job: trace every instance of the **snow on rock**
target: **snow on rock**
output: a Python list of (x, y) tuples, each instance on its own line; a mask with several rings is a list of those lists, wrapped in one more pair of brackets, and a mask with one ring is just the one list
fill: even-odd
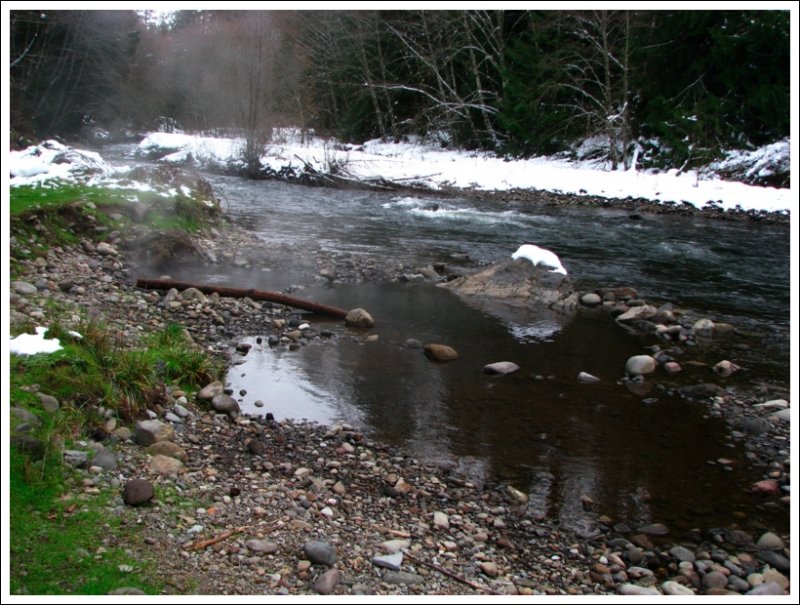
[(69, 147), (54, 140), (47, 140), (38, 145), (32, 146), (20, 151), (11, 151), (9, 155), (10, 186), (29, 185), (37, 185), (52, 179), (71, 181), (87, 180), (95, 176), (109, 176), (117, 172), (117, 169), (103, 159), (98, 153)]
[(547, 268), (552, 272), (556, 273), (560, 273), (566, 276), (567, 272), (557, 255), (551, 251), (539, 247), (533, 244), (527, 243), (519, 247), (517, 251), (511, 255), (513, 260), (521, 258), (527, 259), (535, 266), (540, 265)]
[(751, 151), (729, 151), (725, 159), (711, 164), (701, 172), (741, 180), (754, 185), (788, 184), (790, 172), (790, 143), (788, 139), (783, 140)]
[(170, 133), (156, 132), (148, 135), (141, 141), (138, 147), (138, 152), (142, 155), (157, 158), (161, 161), (172, 164), (187, 164), (192, 163), (202, 167), (218, 167), (232, 164), (236, 162), (244, 143), (244, 139), (238, 138), (221, 138), (198, 136), (180, 133)]
[(33, 355), (39, 353), (51, 353), (59, 350), (62, 348), (58, 339), (46, 339), (45, 335), (48, 329), (44, 327), (37, 327), (35, 336), (27, 333), (21, 334), (10, 340), (10, 353), (20, 355)]

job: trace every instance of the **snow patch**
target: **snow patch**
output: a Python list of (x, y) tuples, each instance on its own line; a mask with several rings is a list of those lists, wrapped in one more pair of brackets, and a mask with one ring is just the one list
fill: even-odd
[(20, 151), (11, 151), (9, 155), (10, 186), (29, 185), (40, 185), (47, 181), (56, 179), (70, 182), (87, 181), (93, 178), (112, 176), (119, 170), (107, 162), (96, 152), (76, 149), (62, 144), (54, 140), (47, 140), (40, 144), (32, 146)]
[(552, 272), (567, 275), (567, 271), (563, 266), (558, 256), (551, 251), (529, 243), (526, 243), (519, 247), (516, 252), (512, 254), (512, 259), (515, 260), (521, 258), (527, 259), (535, 266), (540, 265), (547, 268)]
[(62, 348), (58, 339), (46, 339), (47, 328), (43, 327), (36, 327), (36, 335), (23, 333), (10, 340), (10, 353), (20, 355), (33, 355), (39, 353), (51, 353), (59, 350)]

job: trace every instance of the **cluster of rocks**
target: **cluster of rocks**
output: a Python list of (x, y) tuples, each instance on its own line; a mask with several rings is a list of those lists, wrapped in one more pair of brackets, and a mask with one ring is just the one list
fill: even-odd
[[(450, 466), (424, 463), (390, 446), (372, 441), (349, 425), (326, 427), (310, 423), (271, 420), (210, 411), (205, 401), (222, 387), (210, 384), (194, 396), (171, 387), (168, 407), (133, 428), (116, 427), (102, 443), (86, 442), (71, 455), (78, 472), (72, 483), (73, 496), (79, 499), (110, 492), (109, 512), (142, 534), (145, 547), (134, 556), (155, 559), (173, 591), (224, 594), (343, 595), (440, 594), (563, 595), (598, 594), (787, 594), (789, 587), (788, 537), (767, 533), (757, 538), (735, 528), (673, 536), (673, 530), (659, 523), (583, 539), (527, 513), (527, 495), (509, 486), (476, 486)], [(113, 466), (97, 462), (105, 451), (112, 452)]]

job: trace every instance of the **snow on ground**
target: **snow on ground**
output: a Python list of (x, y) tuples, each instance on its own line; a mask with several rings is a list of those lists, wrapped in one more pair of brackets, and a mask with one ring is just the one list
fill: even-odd
[(559, 273), (566, 276), (567, 272), (557, 255), (551, 251), (529, 243), (520, 246), (512, 255), (512, 259), (524, 258), (528, 260), (535, 266), (540, 265), (550, 270), (550, 272)]
[(48, 140), (38, 145), (32, 146), (20, 151), (11, 151), (9, 155), (10, 186), (29, 185), (40, 185), (46, 181), (56, 179), (73, 182), (86, 180), (92, 177), (109, 177), (119, 170), (107, 162), (96, 152), (75, 149), (64, 145), (54, 140)]
[[(374, 140), (360, 146), (344, 145), (320, 138), (309, 138), (303, 143), (297, 134), (281, 134), (282, 143), (270, 145), (262, 159), (262, 165), (275, 171), (290, 168), (297, 174), (302, 173), (307, 165), (322, 173), (336, 170), (339, 174), (361, 180), (377, 179), (429, 188), (435, 190), (450, 187), (486, 190), (533, 189), (572, 194), (581, 194), (623, 199), (628, 197), (675, 203), (687, 202), (700, 209), (711, 201), (727, 211), (739, 207), (744, 210), (790, 211), (792, 196), (791, 190), (754, 186), (703, 175), (694, 171), (680, 173), (676, 170), (657, 173), (633, 171), (604, 171), (567, 160), (542, 157), (510, 161), (487, 153), (444, 149), (435, 143), (412, 140), (403, 144)], [(161, 161), (182, 163), (191, 158), (198, 164), (236, 164), (238, 152), (242, 145), (242, 139), (223, 139), (174, 133), (154, 133), (147, 136), (138, 146), (143, 153), (168, 152)]]
[(10, 340), (10, 353), (20, 355), (33, 355), (39, 353), (51, 353), (59, 350), (62, 348), (58, 339), (46, 339), (47, 328), (41, 326), (36, 328), (36, 335), (24, 333)]

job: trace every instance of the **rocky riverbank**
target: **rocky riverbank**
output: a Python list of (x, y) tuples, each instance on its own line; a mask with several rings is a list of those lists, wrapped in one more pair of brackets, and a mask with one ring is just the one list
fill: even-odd
[[(789, 536), (769, 533), (750, 534), (737, 527), (690, 531), (656, 524), (631, 529), (602, 518), (600, 535), (583, 537), (561, 531), (554, 522), (527, 515), (527, 496), (506, 485), (486, 488), (472, 484), (453, 467), (432, 465), (346, 426), (330, 427), (246, 417), (215, 409), (202, 398), (168, 385), (163, 404), (150, 409), (150, 423), (125, 425), (108, 410), (98, 410), (107, 420), (96, 441), (86, 438), (64, 459), (78, 470), (70, 494), (78, 500), (110, 493), (109, 514), (144, 533), (146, 549), (137, 556), (156, 558), (164, 581), (173, 593), (258, 594), (744, 594), (786, 594), (789, 589)], [(327, 337), (285, 307), (188, 291), (163, 294), (135, 289), (141, 240), (135, 229), (118, 229), (83, 238), (78, 244), (51, 248), (46, 257), (19, 257), (10, 301), (12, 325), (46, 325), (55, 319), (74, 330), (88, 317), (102, 318), (117, 330), (120, 342), (135, 343), (143, 334), (177, 321), (194, 341), (212, 354), (231, 359), (242, 334), (263, 334), (278, 346), (299, 347), (310, 339)], [(181, 249), (194, 261), (241, 269), (252, 265), (298, 267), (299, 287), (308, 279), (348, 281), (439, 278), (401, 263), (388, 267), (373, 259), (266, 249), (262, 243), (231, 226), (209, 229)], [(755, 460), (764, 464), (764, 480), (754, 486), (755, 496), (776, 506), (787, 506), (789, 481), (787, 404), (759, 394), (736, 396), (710, 388), (685, 393), (734, 423), (732, 437), (745, 439)], [(598, 291), (599, 304), (620, 315), (647, 305), (632, 295), (609, 297)], [(681, 333), (693, 338), (696, 321), (663, 322), (678, 344)], [(650, 318), (636, 317), (636, 330), (649, 329)], [(13, 238), (11, 248), (18, 251), (28, 244)]]

